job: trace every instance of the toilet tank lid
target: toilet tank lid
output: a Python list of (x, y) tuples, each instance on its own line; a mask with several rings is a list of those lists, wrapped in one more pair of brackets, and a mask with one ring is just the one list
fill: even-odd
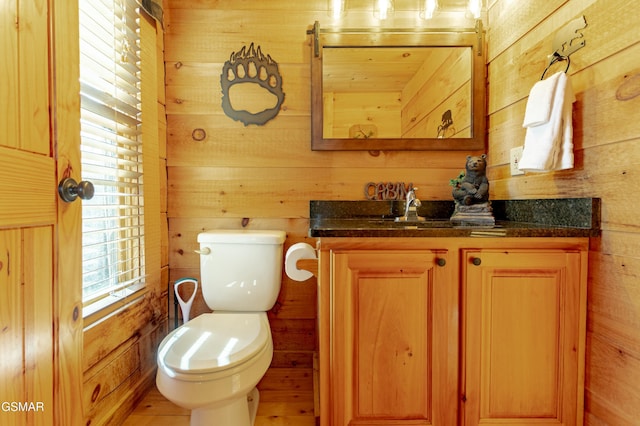
[(197, 242), (202, 243), (217, 243), (240, 244), (244, 244), (248, 243), (253, 244), (282, 244), (285, 240), (286, 236), (286, 232), (279, 230), (210, 230), (198, 234)]

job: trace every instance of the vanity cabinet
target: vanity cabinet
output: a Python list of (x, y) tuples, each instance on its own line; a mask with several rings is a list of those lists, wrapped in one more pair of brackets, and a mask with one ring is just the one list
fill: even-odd
[(531, 425), (545, 423), (564, 425), (582, 424), (584, 365), (586, 263), (588, 238), (320, 238), (319, 250), (320, 421), (325, 426), (370, 425)]

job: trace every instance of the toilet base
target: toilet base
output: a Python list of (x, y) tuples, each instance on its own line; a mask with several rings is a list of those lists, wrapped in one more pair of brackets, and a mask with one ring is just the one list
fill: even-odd
[(247, 396), (247, 400), (249, 409), (250, 421), (250, 425), (252, 426), (254, 425), (258, 407), (259, 403), (259, 392), (257, 388), (254, 388)]
[(239, 398), (224, 405), (217, 405), (214, 407), (205, 407), (191, 410), (190, 426), (253, 426), (255, 421), (259, 400), (259, 393), (256, 387), (245, 397)]

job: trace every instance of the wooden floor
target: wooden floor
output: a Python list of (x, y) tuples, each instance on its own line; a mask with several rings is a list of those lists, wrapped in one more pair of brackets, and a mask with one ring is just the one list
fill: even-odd
[[(316, 426), (316, 421), (314, 410), (314, 395), (313, 368), (270, 368), (258, 386), (260, 393), (260, 401), (255, 426)], [(189, 426), (189, 410), (181, 408), (166, 400), (154, 386), (124, 423), (123, 426)]]

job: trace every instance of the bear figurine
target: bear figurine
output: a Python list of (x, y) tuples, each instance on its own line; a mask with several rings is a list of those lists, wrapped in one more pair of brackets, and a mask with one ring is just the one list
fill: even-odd
[(489, 182), (486, 176), (486, 154), (479, 156), (468, 156), (466, 161), (465, 174), (461, 181), (456, 184), (452, 192), (455, 203), (454, 213), (449, 220), (455, 226), (459, 226), (466, 227), (470, 226), (477, 227), (486, 227), (491, 228), (495, 226), (495, 221), (489, 199)]
[(456, 203), (463, 205), (469, 205), (482, 203), (486, 203), (489, 199), (489, 182), (486, 176), (486, 153), (479, 156), (467, 156), (466, 167), (466, 173), (461, 183), (453, 189), (452, 194)]

